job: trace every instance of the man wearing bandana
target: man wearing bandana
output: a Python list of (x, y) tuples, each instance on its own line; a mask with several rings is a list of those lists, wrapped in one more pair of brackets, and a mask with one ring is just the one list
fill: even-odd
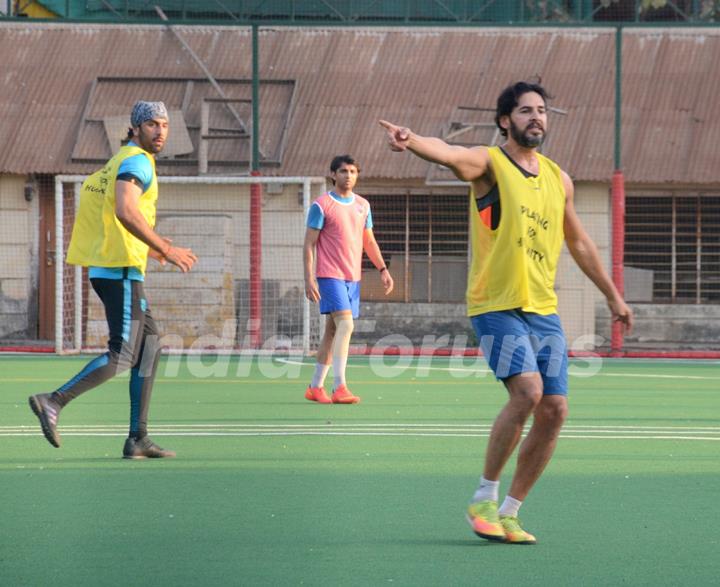
[(58, 414), (69, 402), (120, 373), (130, 369), (130, 419), (129, 434), (123, 449), (123, 458), (132, 459), (175, 457), (175, 452), (159, 448), (147, 434), (147, 418), (154, 379), (159, 358), (158, 332), (146, 300), (143, 285), (148, 255), (162, 264), (170, 263), (187, 273), (198, 259), (190, 249), (177, 247), (154, 231), (158, 190), (154, 156), (164, 148), (168, 132), (168, 112), (163, 102), (138, 101), (133, 108), (127, 142), (107, 164), (83, 183), (78, 211), (67, 256), (67, 263), (87, 267), (90, 283), (104, 305), (109, 332), (108, 351), (92, 360), (76, 375), (53, 392), (34, 395), (29, 398), (30, 407), (39, 419), (43, 433), (50, 444), (58, 448), (61, 442), (57, 429)]

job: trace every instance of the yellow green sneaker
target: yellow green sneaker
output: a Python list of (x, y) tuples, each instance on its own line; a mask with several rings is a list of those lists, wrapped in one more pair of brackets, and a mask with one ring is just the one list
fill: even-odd
[(536, 544), (536, 538), (531, 534), (527, 532), (521, 527), (519, 519), (513, 516), (500, 516), (499, 521), (504, 531), (506, 538), (506, 542), (512, 544), (522, 544), (527, 545)]
[(466, 517), (475, 534), (482, 538), (489, 540), (505, 542), (506, 538), (505, 530), (501, 524), (497, 513), (498, 509), (497, 502), (490, 500), (484, 500), (478, 502), (472, 503), (468, 508)]

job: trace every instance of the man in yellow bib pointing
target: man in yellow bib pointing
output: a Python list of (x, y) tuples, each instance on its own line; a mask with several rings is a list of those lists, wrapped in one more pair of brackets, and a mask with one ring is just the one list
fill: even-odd
[(46, 439), (55, 447), (61, 446), (57, 426), (59, 412), (74, 398), (130, 368), (130, 419), (129, 434), (123, 449), (123, 457), (131, 459), (173, 457), (175, 453), (157, 446), (147, 435), (147, 419), (153, 384), (159, 358), (158, 332), (146, 300), (143, 286), (148, 255), (163, 264), (169, 262), (184, 272), (190, 271), (197, 259), (190, 249), (177, 247), (154, 231), (158, 193), (155, 157), (164, 148), (168, 133), (168, 112), (163, 102), (138, 101), (133, 107), (127, 144), (100, 170), (87, 178), (82, 187), (79, 206), (67, 255), (67, 263), (87, 267), (91, 285), (103, 303), (109, 330), (108, 351), (92, 360), (77, 375), (53, 392), (34, 395), (29, 398), (29, 404), (39, 420)]
[[(450, 145), (437, 138), (419, 136), (409, 129), (381, 120), (392, 151), (409, 151), (424, 159), (448, 167), (460, 179), (470, 183), (470, 221), (472, 256), (467, 283), (467, 310), (484, 355), (497, 378), (503, 382), (510, 397), (494, 422), (488, 443), (483, 475), (466, 514), (474, 532), (483, 538), (516, 544), (536, 544), (536, 538), (521, 527), (517, 511), (551, 458), (567, 413), (567, 345), (557, 312), (557, 297), (553, 287), (563, 239), (576, 263), (605, 296), (613, 317), (630, 330), (634, 317), (602, 265), (597, 249), (581, 224), (573, 205), (574, 187), (569, 175), (537, 151), (547, 131), (547, 91), (539, 84), (519, 82), (506, 88), (497, 99), (496, 123), (505, 139), (503, 146), (468, 148)], [(507, 496), (498, 508), (499, 481), (502, 470), (519, 444), (517, 465)], [(520, 443), (524, 425), (531, 414), (534, 420), (524, 440)]]

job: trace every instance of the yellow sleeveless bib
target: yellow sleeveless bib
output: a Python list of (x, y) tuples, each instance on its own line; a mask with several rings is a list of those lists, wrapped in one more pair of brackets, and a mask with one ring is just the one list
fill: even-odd
[(469, 270), (467, 293), (467, 313), (471, 316), (488, 312), (520, 308), (525, 311), (545, 315), (555, 313), (557, 308), (557, 297), (554, 290), (555, 274), (564, 236), (563, 226), (565, 202), (565, 191), (559, 166), (538, 153), (539, 171), (538, 177), (525, 177), (519, 168), (497, 147), (490, 147), (489, 153), (500, 196), (500, 223), (494, 231), (482, 221), (476, 202), (476, 195), (470, 190), (471, 240), (472, 259)]
[(147, 262), (148, 246), (125, 229), (115, 215), (115, 184), (120, 165), (126, 158), (139, 154), (145, 154), (150, 160), (153, 171), (153, 178), (150, 188), (140, 197), (139, 208), (141, 213), (151, 227), (155, 226), (158, 191), (154, 158), (140, 147), (128, 145), (121, 148), (117, 154), (100, 170), (88, 177), (82, 185), (78, 210), (67, 255), (67, 263), (76, 265), (104, 267), (136, 267), (144, 274)]

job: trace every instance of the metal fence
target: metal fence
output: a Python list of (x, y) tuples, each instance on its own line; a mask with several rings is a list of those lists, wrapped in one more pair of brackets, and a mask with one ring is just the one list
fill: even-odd
[(171, 21), (212, 21), (230, 24), (246, 24), (253, 22), (335, 24), (431, 24), (444, 25), (513, 24), (670, 23), (714, 23), (720, 18), (720, 2), (716, 0), (398, 0), (377, 1), (373, 0), (158, 0), (154, 2), (144, 0), (17, 0), (5, 0), (5, 14), (13, 18), (37, 17), (44, 18), (62, 18), (85, 21), (158, 21), (157, 5)]

